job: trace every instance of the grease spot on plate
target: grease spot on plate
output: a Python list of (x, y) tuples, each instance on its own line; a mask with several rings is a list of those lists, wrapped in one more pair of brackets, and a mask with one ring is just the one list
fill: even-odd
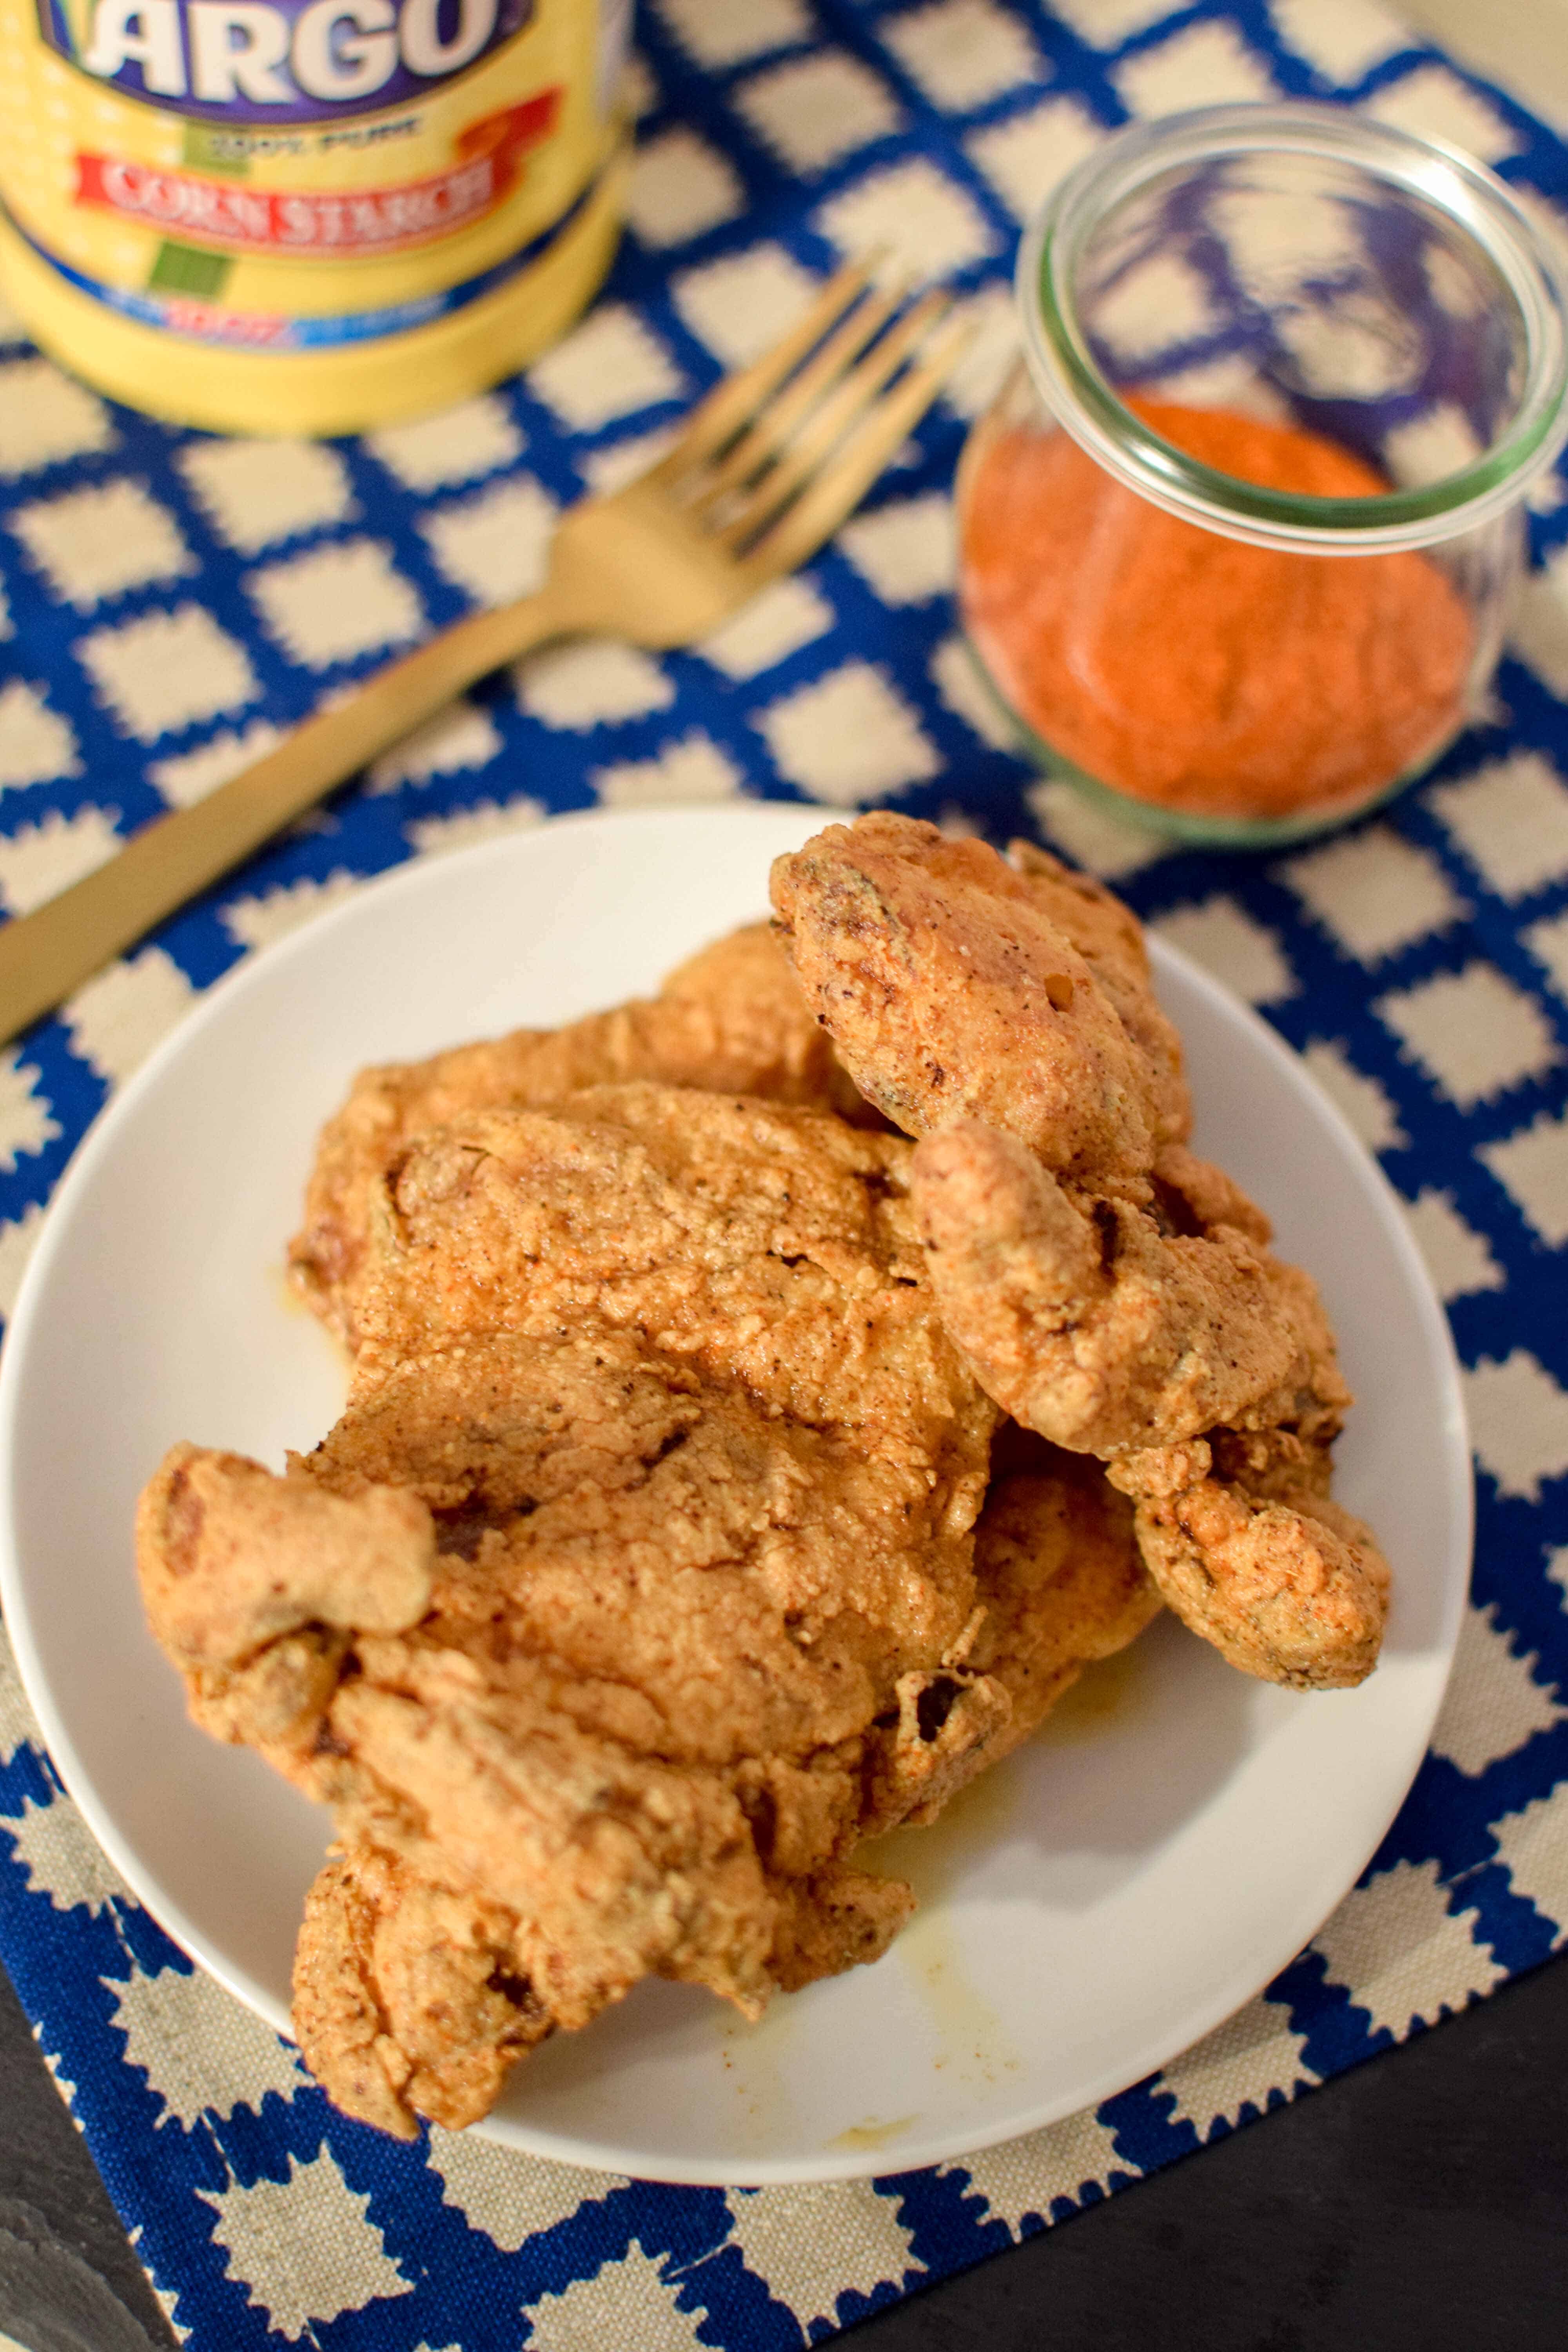
[(872, 2117), (847, 2127), (826, 2143), (826, 2147), (849, 2151), (879, 2148), (888, 2145), (906, 2133), (919, 2119), (919, 2114), (884, 2122)]
[(895, 1945), (933, 2029), (933, 2070), (952, 2070), (958, 2080), (976, 2084), (994, 2085), (999, 2074), (1016, 2069), (1020, 2060), (996, 2010), (978, 1990), (963, 1966), (963, 1947), (946, 1910), (937, 1908), (917, 1915)]
[(275, 1262), (266, 1268), (268, 1286), (274, 1302), (290, 1316), (313, 1318), (302, 1294), (290, 1278), (286, 1265)]
[(730, 2071), (738, 2105), (738, 2127), (743, 2145), (762, 2150), (792, 2111), (800, 2060), (801, 2018), (790, 1995), (777, 1996), (759, 2021), (727, 2016), (720, 2026), (723, 2062)]

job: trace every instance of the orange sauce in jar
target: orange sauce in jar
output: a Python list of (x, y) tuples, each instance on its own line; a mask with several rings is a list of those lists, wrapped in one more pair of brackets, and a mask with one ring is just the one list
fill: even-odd
[[(1367, 802), (1438, 750), (1464, 721), (1474, 634), (1465, 600), (1436, 562), (1414, 551), (1338, 556), (1269, 548), (1231, 539), (1161, 510), (1111, 477), (1066, 432), (1003, 425), (976, 436), (961, 488), (962, 589), (965, 624), (985, 669), (1016, 714), (1055, 752), (1094, 779), (1141, 800), (1205, 818), (1268, 819)], [(1126, 404), (1165, 440), (1219, 473), (1281, 491), (1328, 499), (1380, 496), (1390, 485), (1366, 464), (1321, 435), (1230, 413), (1132, 396)]]

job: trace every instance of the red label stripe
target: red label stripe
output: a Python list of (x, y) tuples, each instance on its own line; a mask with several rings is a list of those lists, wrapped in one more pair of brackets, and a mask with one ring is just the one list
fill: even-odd
[(330, 257), (381, 255), (424, 245), (465, 229), (494, 209), (515, 184), (521, 156), (552, 130), (563, 93), (556, 88), (468, 127), (458, 142), (460, 159), (440, 172), (417, 181), (361, 190), (271, 191), (93, 152), (78, 152), (75, 202), (111, 211), (179, 240), (274, 256)]

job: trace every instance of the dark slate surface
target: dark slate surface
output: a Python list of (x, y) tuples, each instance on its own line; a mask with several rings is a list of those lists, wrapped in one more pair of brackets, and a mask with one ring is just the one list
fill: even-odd
[[(1568, 1958), (1523, 1977), (1475, 2009), (1238, 2132), (1067, 2223), (866, 2322), (845, 2340), (861, 2352), (1426, 2352), (1447, 2345), (1510, 2352), (1558, 2352), (1568, 2338)], [(31, 2352), (142, 2352), (174, 2343), (84, 2148), (55, 2092), (8, 1984), (0, 1974), (0, 2325)]]
[(174, 2342), (89, 2158), (51, 2081), (7, 1977), (0, 1969), (0, 2333), (10, 2333), (30, 2352), (161, 2352)]
[(1064, 2224), (868, 2322), (844, 2340), (861, 2352), (1427, 2352), (1463, 2346), (1478, 2352), (1559, 2352), (1568, 2338), (1568, 1960), (1559, 1959), (1502, 1989), (1489, 2001), (1342, 2075), (1319, 2093), (1226, 2137)]

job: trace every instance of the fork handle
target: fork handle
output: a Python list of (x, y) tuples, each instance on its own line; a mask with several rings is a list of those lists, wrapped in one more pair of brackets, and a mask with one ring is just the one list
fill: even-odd
[(271, 751), (200, 801), (152, 821), (107, 862), (37, 909), (0, 928), (0, 1044), (62, 1001), (78, 985), (350, 776), (497, 666), (581, 625), (561, 591), (553, 583), (510, 605), (470, 615), (378, 672), (347, 698), (309, 719)]

